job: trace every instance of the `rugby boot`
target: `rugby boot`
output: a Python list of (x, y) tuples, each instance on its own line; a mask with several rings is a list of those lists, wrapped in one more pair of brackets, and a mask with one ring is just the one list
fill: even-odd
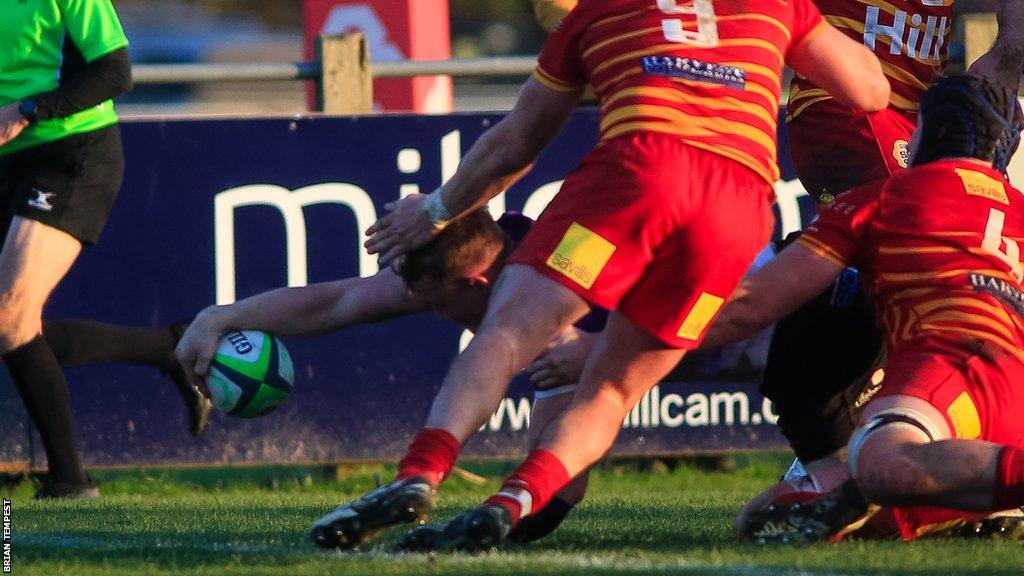
[[(212, 402), (200, 392), (186, 373), (185, 368), (172, 356), (172, 362), (162, 369), (163, 373), (172, 380), (185, 405), (187, 412), (189, 433), (195, 437), (200, 437), (208, 428)], [(168, 327), (176, 346), (191, 322), (189, 321), (179, 321)]]
[(1024, 516), (1019, 508), (1011, 511), (998, 512), (980, 520), (959, 527), (951, 532), (950, 536), (966, 538), (991, 539), (1018, 541), (1024, 540)]
[(340, 506), (316, 522), (311, 528), (310, 537), (318, 547), (326, 548), (349, 549), (360, 546), (390, 527), (403, 523), (424, 522), (436, 505), (436, 489), (420, 477), (409, 477), (380, 487), (351, 502)]
[(880, 508), (866, 503), (853, 480), (849, 480), (830, 492), (805, 501), (775, 502), (760, 510), (751, 514), (743, 533), (744, 538), (758, 544), (804, 544), (821, 541), (835, 542), (864, 525)]
[(502, 544), (507, 538), (512, 528), (512, 519), (508, 511), (499, 506), (489, 505), (481, 505), (464, 512), (444, 523), (415, 528), (402, 537), (398, 545), (400, 549), (413, 552), (448, 551), (458, 550), (470, 552), (490, 550)]

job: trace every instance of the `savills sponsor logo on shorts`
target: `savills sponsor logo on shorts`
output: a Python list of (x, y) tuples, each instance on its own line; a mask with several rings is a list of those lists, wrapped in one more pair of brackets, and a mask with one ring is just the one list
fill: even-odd
[(36, 188), (32, 188), (31, 192), (36, 196), (27, 201), (28, 206), (40, 210), (47, 212), (51, 212), (54, 207), (50, 202), (51, 198), (55, 197), (57, 193), (45, 192)]
[(577, 223), (573, 223), (546, 262), (547, 265), (587, 289), (592, 287), (597, 277), (607, 264), (617, 247), (594, 232)]
[(725, 302), (724, 298), (704, 292), (702, 292), (684, 320), (677, 333), (678, 337), (690, 340), (696, 340), (713, 319)]

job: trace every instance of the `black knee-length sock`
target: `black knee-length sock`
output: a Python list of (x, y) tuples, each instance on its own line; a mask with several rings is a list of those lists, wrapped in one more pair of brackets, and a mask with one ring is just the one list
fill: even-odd
[(42, 439), (48, 461), (51, 480), (55, 482), (74, 484), (86, 483), (87, 479), (79, 457), (74, 431), (67, 384), (56, 358), (43, 337), (39, 336), (28, 343), (2, 356), (9, 370), (18, 391)]

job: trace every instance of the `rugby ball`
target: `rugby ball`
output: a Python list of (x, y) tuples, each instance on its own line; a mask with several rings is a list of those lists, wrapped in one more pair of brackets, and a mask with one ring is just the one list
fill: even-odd
[(247, 330), (229, 332), (222, 336), (217, 352), (212, 360), (206, 380), (213, 406), (229, 415), (244, 418), (252, 418), (266, 415), (274, 410), (287, 399), (292, 389), (294, 374), (293, 364), (287, 350), (277, 338), (265, 332)]

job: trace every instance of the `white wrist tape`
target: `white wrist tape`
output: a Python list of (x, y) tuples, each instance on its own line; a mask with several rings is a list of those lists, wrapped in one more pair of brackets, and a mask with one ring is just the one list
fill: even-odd
[(426, 200), (423, 205), (423, 209), (428, 215), (434, 227), (438, 230), (444, 229), (452, 218), (452, 216), (444, 204), (443, 201), (440, 187), (428, 195)]

